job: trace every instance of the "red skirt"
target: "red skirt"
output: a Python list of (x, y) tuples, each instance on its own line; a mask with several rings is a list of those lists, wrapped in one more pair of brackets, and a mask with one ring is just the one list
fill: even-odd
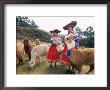
[(55, 45), (51, 45), (48, 52), (47, 57), (50, 63), (51, 62), (53, 61), (58, 62), (60, 58), (57, 50)]
[(68, 49), (65, 45), (63, 52), (62, 53), (62, 63), (67, 65), (70, 64), (70, 60), (65, 54)]

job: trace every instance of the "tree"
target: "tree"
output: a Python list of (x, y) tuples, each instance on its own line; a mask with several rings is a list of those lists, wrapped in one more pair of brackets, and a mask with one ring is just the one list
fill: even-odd
[(37, 26), (33, 20), (31, 22), (31, 27), (36, 28), (37, 28)]
[(26, 16), (17, 16), (16, 19), (16, 26), (25, 27), (38, 28), (38, 27), (32, 19), (32, 21)]
[(25, 17), (17, 16), (16, 19), (16, 26), (18, 26), (25, 27), (29, 25), (27, 22), (28, 18), (29, 17)]
[(80, 33), (80, 35), (83, 31), (78, 27), (75, 28), (75, 33)]
[(93, 27), (89, 26), (90, 27), (87, 27), (86, 31), (83, 31), (83, 35), (86, 36), (85, 43), (87, 44), (84, 46), (93, 48), (94, 46), (94, 32)]
[(94, 37), (94, 34), (93, 27), (89, 26), (86, 30), (87, 31), (83, 31), (83, 35), (87, 37), (87, 38), (92, 37)]
[(88, 28), (84, 31), (79, 28), (81, 27), (76, 27), (75, 29), (75, 33), (79, 33), (80, 35), (80, 46), (88, 47), (93, 48), (94, 46), (94, 31), (92, 26), (88, 26), (90, 27), (86, 27)]

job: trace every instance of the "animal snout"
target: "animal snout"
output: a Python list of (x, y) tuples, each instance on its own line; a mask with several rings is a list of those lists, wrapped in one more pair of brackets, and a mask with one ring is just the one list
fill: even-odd
[(32, 70), (34, 68), (35, 64), (34, 63), (30, 61), (29, 63), (28, 61), (28, 65)]

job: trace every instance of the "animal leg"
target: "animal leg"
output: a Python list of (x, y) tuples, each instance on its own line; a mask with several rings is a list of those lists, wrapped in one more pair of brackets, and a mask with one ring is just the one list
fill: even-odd
[(51, 68), (52, 66), (52, 60), (50, 66)]
[(85, 74), (87, 74), (92, 71), (94, 70), (94, 64), (91, 64), (90, 66), (90, 70)]
[(31, 59), (31, 53), (28, 53), (29, 62)]
[(56, 61), (55, 63), (55, 68), (56, 66)]
[(72, 68), (72, 73), (75, 74), (75, 68), (74, 64), (71, 64)]
[(75, 67), (78, 72), (76, 73), (80, 74), (82, 69), (82, 67), (81, 69), (82, 65), (78, 65)]

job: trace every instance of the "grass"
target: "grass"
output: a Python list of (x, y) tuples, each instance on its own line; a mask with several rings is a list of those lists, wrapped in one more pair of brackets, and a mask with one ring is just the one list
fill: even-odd
[(24, 60), (24, 61), (23, 65), (21, 65), (17, 66), (16, 71), (17, 74), (64, 74), (65, 72), (65, 66), (63, 65), (59, 65), (59, 64), (58, 62), (56, 67), (55, 67), (53, 62), (53, 65), (50, 69), (50, 65), (47, 61), (45, 57), (43, 57), (38, 61), (40, 62), (37, 62), (33, 70), (31, 70), (28, 66), (28, 60)]
[[(57, 65), (55, 68), (54, 64), (54, 62), (51, 68), (50, 65), (47, 60), (46, 57), (42, 57), (42, 59), (41, 57), (35, 65), (34, 69), (30, 69), (28, 66), (28, 59), (25, 58), (23, 65), (20, 65), (16, 67), (16, 74), (65, 74), (65, 71), (66, 67), (65, 66), (60, 64), (61, 63), (57, 63)], [(88, 73), (90, 74), (94, 74), (94, 70), (93, 72)], [(86, 70), (86, 72), (88, 68), (86, 67), (87, 68), (83, 67), (86, 69), (83, 69), (83, 70), (87, 69)]]

